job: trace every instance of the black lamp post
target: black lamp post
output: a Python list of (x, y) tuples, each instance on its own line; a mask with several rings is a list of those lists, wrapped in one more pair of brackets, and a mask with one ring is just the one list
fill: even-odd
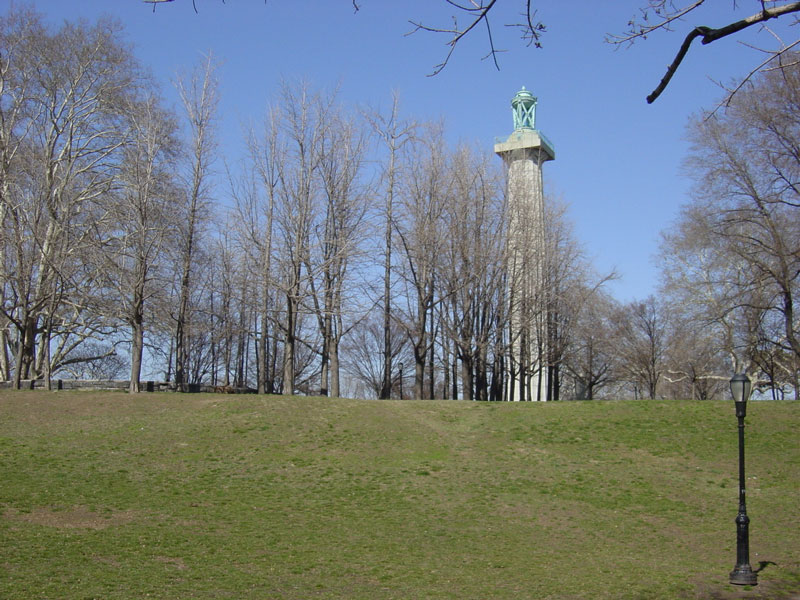
[(730, 574), (730, 583), (738, 585), (757, 585), (757, 574), (753, 571), (749, 562), (749, 519), (746, 513), (745, 490), (745, 462), (744, 439), (744, 419), (746, 415), (746, 404), (751, 392), (751, 380), (744, 374), (735, 374), (730, 381), (731, 392), (735, 403), (736, 415), (738, 419), (739, 459), (739, 510), (735, 521), (737, 525), (737, 562), (735, 568)]

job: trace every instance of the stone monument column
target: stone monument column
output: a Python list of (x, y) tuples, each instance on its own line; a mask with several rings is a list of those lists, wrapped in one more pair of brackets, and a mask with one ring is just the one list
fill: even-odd
[(543, 163), (556, 157), (551, 143), (535, 127), (536, 98), (524, 87), (511, 100), (514, 130), (508, 137), (496, 140), (494, 150), (505, 162), (507, 177), (507, 198), (509, 214), (508, 235), (508, 266), (509, 324), (507, 332), (506, 381), (506, 399), (513, 401), (533, 400), (547, 400), (548, 378), (547, 292), (545, 284), (545, 260), (546, 256), (542, 167)]

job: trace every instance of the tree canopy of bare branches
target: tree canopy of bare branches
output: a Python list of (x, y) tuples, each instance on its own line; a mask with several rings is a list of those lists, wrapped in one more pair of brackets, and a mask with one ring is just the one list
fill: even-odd
[(728, 354), (734, 367), (763, 377), (770, 372), (796, 390), (800, 357), (800, 335), (795, 304), (800, 278), (800, 159), (797, 149), (800, 144), (800, 128), (797, 117), (800, 106), (800, 65), (796, 64), (762, 74), (738, 93), (725, 113), (699, 116), (691, 123), (692, 151), (687, 166), (698, 183), (693, 201), (684, 209), (680, 219), (665, 239), (665, 289), (674, 299), (689, 299), (692, 320), (717, 329), (717, 347)]

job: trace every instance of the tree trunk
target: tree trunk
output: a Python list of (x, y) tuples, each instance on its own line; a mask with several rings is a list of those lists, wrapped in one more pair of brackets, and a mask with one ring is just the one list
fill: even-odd
[(430, 338), (431, 342), (430, 347), (427, 351), (428, 357), (428, 369), (429, 373), (428, 382), (428, 388), (427, 399), (435, 399), (435, 353), (434, 349), (436, 338), (436, 332), (434, 322), (433, 307), (430, 308), (430, 321), (431, 325)]
[[(23, 363), (24, 346), (25, 342), (25, 327), (18, 330), (18, 336), (15, 357), (15, 368), (13, 382), (13, 389), (19, 390), (21, 386)], [(23, 324), (27, 322), (27, 316), (23, 316), (22, 320)]]
[(331, 337), (332, 333), (331, 326), (331, 318), (330, 313), (327, 309), (323, 321), (323, 336), (321, 358), (321, 375), (320, 396), (329, 396), (329, 385), (330, 349), (332, 342)]
[(424, 373), (425, 367), (424, 362), (425, 358), (425, 354), (419, 354), (415, 349), (415, 371), (414, 394), (414, 399), (422, 399), (424, 390)]
[(5, 319), (0, 319), (2, 325), (0, 328), (0, 380), (7, 381), (10, 379), (10, 362), (8, 350), (8, 345), (7, 324), (5, 323)]
[(277, 336), (273, 336), (272, 345), (272, 350), (270, 354), (269, 373), (267, 384), (268, 393), (274, 394), (276, 392), (275, 381), (278, 369), (278, 340)]
[(271, 271), (272, 236), (274, 212), (274, 193), (270, 187), (266, 231), (266, 240), (264, 244), (264, 255), (262, 261), (262, 290), (263, 297), (262, 302), (260, 352), (259, 358), (261, 367), (259, 372), (258, 393), (263, 394), (267, 392), (268, 370), (268, 355), (267, 351), (269, 331), (269, 322)]
[(238, 387), (244, 387), (245, 383), (245, 373), (246, 353), (248, 348), (247, 341), (247, 322), (245, 296), (246, 285), (242, 285), (239, 309), (239, 326), (237, 346), (237, 370), (234, 384)]
[[(257, 359), (258, 367), (257, 371), (258, 377), (257, 390), (258, 394), (265, 394), (267, 387), (267, 377), (268, 359), (267, 355), (268, 339), (268, 330), (266, 314), (267, 312), (267, 302), (265, 302), (263, 308), (261, 321), (260, 336), (258, 340), (257, 351)], [(267, 295), (267, 290), (262, 290), (265, 295)]]
[(184, 274), (182, 278), (178, 312), (176, 320), (175, 341), (175, 380), (177, 391), (186, 392), (186, 364), (187, 362), (185, 330), (186, 316), (188, 307), (189, 283), (190, 268), (186, 266), (184, 268)]
[(460, 357), (461, 367), (462, 394), (464, 399), (470, 401), (474, 399), (473, 395), (474, 383), (473, 358), (471, 355), (462, 353)]
[(129, 388), (129, 393), (138, 393), (140, 390), (140, 378), (142, 362), (143, 348), (143, 324), (141, 318), (137, 317), (132, 326), (131, 368)]
[(184, 249), (181, 283), (179, 294), (179, 307), (176, 319), (175, 348), (175, 381), (178, 391), (186, 392), (187, 367), (186, 328), (190, 290), (191, 265), (194, 248), (194, 242), (197, 200), (194, 195), (191, 199), (188, 223), (187, 239)]
[(394, 165), (395, 155), (393, 147), (390, 155), (389, 178), (389, 189), (386, 202), (386, 219), (384, 235), (384, 275), (383, 320), (384, 345), (383, 352), (384, 363), (383, 382), (379, 399), (390, 399), (392, 386), (391, 318), (391, 262), (393, 195), (394, 179)]
[(294, 395), (295, 357), (295, 345), (296, 341), (295, 337), (296, 323), (296, 302), (291, 294), (287, 294), (287, 313), (286, 330), (284, 346), (283, 385), (283, 395)]
[(340, 374), (339, 355), (338, 342), (334, 339), (331, 345), (330, 352), (330, 368), (331, 390), (331, 397), (341, 397), (340, 382)]
[(170, 335), (168, 350), (167, 361), (167, 367), (165, 373), (165, 382), (170, 382), (172, 378), (172, 370), (174, 349), (173, 347), (174, 341), (174, 337)]
[(51, 331), (52, 321), (48, 316), (46, 328), (43, 334), (41, 343), (43, 350), (43, 355), (42, 370), (45, 381), (45, 388), (48, 392), (52, 390), (51, 371), (51, 351), (50, 347), (51, 341)]
[(798, 377), (798, 362), (800, 362), (800, 344), (794, 330), (795, 324), (793, 305), (793, 296), (791, 290), (784, 288), (782, 295), (782, 301), (784, 328), (785, 335), (793, 352), (791, 359), (792, 366), (790, 378), (791, 384), (794, 389), (794, 396), (797, 400), (800, 390), (800, 380)]
[(191, 185), (189, 191), (186, 238), (183, 250), (182, 274), (176, 328), (176, 384), (181, 391), (185, 391), (188, 357), (186, 334), (189, 306), (191, 267), (195, 252), (198, 218), (198, 214), (204, 202), (203, 197), (209, 169), (214, 159), (215, 144), (213, 124), (216, 114), (218, 99), (217, 93), (218, 85), (215, 75), (215, 66), (212, 57), (208, 54), (204, 63), (193, 72), (189, 82), (178, 80), (176, 86), (181, 98), (192, 132), (192, 143)]
[(35, 349), (35, 345), (34, 341), (36, 326), (34, 318), (26, 314), (22, 320), (23, 326), (17, 348), (15, 376), (14, 379), (14, 389), (20, 389), (22, 379), (28, 379), (31, 375), (31, 367), (34, 359)]

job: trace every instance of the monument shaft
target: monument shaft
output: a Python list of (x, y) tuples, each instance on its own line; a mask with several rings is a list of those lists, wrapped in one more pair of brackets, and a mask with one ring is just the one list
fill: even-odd
[(506, 399), (512, 401), (533, 400), (547, 400), (549, 371), (548, 352), (548, 305), (546, 278), (546, 263), (545, 218), (542, 167), (543, 163), (556, 157), (551, 144), (535, 127), (536, 98), (523, 87), (512, 100), (512, 105), (515, 129), (511, 135), (495, 144), (494, 150), (505, 162), (507, 177), (507, 197), (509, 214), (508, 235), (508, 282), (509, 311), (506, 366)]

